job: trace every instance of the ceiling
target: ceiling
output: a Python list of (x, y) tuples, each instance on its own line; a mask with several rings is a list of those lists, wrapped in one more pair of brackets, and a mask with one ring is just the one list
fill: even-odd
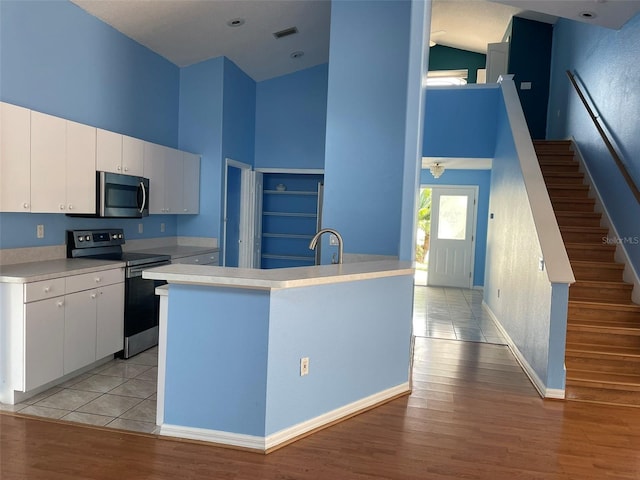
[[(328, 62), (329, 52), (330, 0), (70, 0), (75, 4), (180, 67), (187, 66), (211, 58), (226, 56), (257, 82)], [(640, 0), (432, 0), (431, 40), (438, 44), (485, 54), (487, 44), (502, 41), (511, 17), (517, 14), (531, 19), (553, 23), (559, 16), (617, 29), (640, 11)], [(272, 34), (291, 27), (297, 27), (298, 33), (278, 39)], [(590, 12), (590, 19), (579, 16), (582, 12)], [(230, 26), (234, 20), (241, 25)]]

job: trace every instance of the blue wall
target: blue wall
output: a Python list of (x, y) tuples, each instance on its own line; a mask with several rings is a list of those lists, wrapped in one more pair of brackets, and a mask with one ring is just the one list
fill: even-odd
[(463, 185), (478, 186), (478, 195), (476, 235), (473, 286), (484, 286), (488, 219), (490, 194), (491, 170), (446, 170), (440, 178), (435, 179), (427, 168), (421, 171), (421, 185), (426, 186), (449, 185)]
[(549, 78), (551, 58), (552, 34), (553, 28), (551, 24), (536, 21), (522, 18), (514, 17), (512, 21), (511, 37), (509, 49), (508, 72), (514, 75), (514, 82), (519, 86), (521, 82), (531, 82), (532, 86), (531, 90), (522, 90), (518, 88), (518, 93), (532, 138), (537, 139), (544, 139), (546, 130), (547, 104), (549, 93)]
[[(0, 58), (0, 100), (35, 110), (173, 147), (178, 145), (178, 102), (179, 68), (91, 16), (70, 2), (52, 1), (1, 1), (0, 6), (0, 43), (2, 47)], [(64, 230), (77, 228), (123, 227), (128, 239), (176, 235), (176, 219), (171, 216), (155, 216), (139, 219), (102, 220), (73, 218), (58, 214), (37, 214), (1, 213), (0, 218), (0, 245), (4, 248), (56, 245), (65, 243)], [(45, 239), (36, 239), (36, 224), (45, 224)], [(138, 234), (138, 222), (144, 225), (144, 234)], [(166, 232), (160, 233), (160, 223), (166, 223)]]
[(256, 150), (255, 167), (301, 168), (324, 169), (327, 98), (327, 86), (328, 64), (324, 64), (287, 75), (260, 82), (256, 85), (255, 138)]
[(343, 234), (346, 253), (398, 255), (400, 239), (400, 218), (402, 204), (409, 38), (411, 3), (406, 1), (373, 1), (345, 2), (332, 3), (330, 59), (328, 86), (325, 174), (325, 196), (323, 214), (323, 226), (336, 228)]
[(446, 88), (428, 88), (426, 95), (426, 108), (422, 156), (449, 157), (493, 158), (496, 141), (496, 127), (499, 92), (495, 85)]
[(576, 139), (616, 228), (624, 243), (636, 272), (640, 272), (640, 206), (630, 192), (583, 106), (570, 85), (565, 70), (573, 70), (585, 84), (589, 94), (595, 104), (636, 184), (640, 186), (640, 116), (640, 90), (637, 85), (640, 74), (640, 63), (637, 58), (640, 47), (640, 14), (636, 16), (621, 29), (617, 31), (561, 19), (554, 27), (552, 65), (547, 138), (566, 138), (572, 136)]
[(476, 84), (477, 78), (477, 70), (486, 68), (486, 55), (441, 45), (436, 45), (429, 48), (429, 71), (442, 70), (449, 70), (468, 69), (468, 77), (467, 82)]

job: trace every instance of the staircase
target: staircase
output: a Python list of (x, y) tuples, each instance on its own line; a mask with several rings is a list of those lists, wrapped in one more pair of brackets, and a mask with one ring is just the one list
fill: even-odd
[(534, 145), (576, 281), (569, 289), (569, 300), (565, 362), (567, 371), (566, 400), (640, 407), (640, 306), (631, 302), (632, 285), (623, 281), (623, 265), (614, 261), (615, 245), (608, 243), (608, 230), (600, 226), (601, 214), (594, 211), (595, 202), (589, 195), (589, 186), (584, 183), (584, 176), (580, 171), (569, 141), (535, 141)]

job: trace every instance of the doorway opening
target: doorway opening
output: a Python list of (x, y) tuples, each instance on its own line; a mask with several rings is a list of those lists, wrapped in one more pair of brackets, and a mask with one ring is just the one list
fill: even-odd
[(414, 281), (414, 285), (426, 286), (427, 284), (431, 223), (431, 205), (432, 189), (429, 187), (420, 187), (419, 203), (417, 212), (415, 254), (416, 262), (415, 260), (416, 267)]

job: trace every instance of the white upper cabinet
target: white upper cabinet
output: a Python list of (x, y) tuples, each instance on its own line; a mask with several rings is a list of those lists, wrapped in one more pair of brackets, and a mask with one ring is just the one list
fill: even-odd
[(96, 162), (96, 170), (115, 173), (122, 173), (122, 164), (123, 136), (120, 134), (101, 129), (97, 129)]
[(31, 212), (44, 213), (95, 213), (95, 149), (96, 135), (95, 128), (69, 121), (56, 117), (31, 111)]
[(135, 138), (101, 129), (97, 129), (97, 146), (96, 167), (98, 171), (103, 171), (115, 173), (139, 176), (143, 176), (143, 161), (144, 141)]
[(30, 205), (30, 110), (9, 104), (0, 103), (0, 212), (30, 212)]
[(139, 139), (123, 135), (122, 138), (122, 173), (129, 175), (143, 176), (144, 166), (144, 144), (145, 142)]
[(199, 156), (171, 148), (145, 142), (144, 163), (144, 176), (150, 179), (150, 214), (197, 214), (199, 209), (200, 160)]
[(166, 147), (150, 143), (145, 141), (144, 148), (144, 176), (149, 179), (149, 194), (150, 198), (149, 205), (149, 214), (158, 214), (165, 213), (164, 199), (165, 191), (165, 170), (164, 168)]
[(66, 187), (67, 213), (95, 213), (96, 205), (96, 168), (95, 164), (96, 152), (96, 128), (74, 122), (67, 121), (67, 127)]
[(66, 195), (66, 120), (56, 117), (32, 111), (31, 116), (31, 212), (42, 213), (66, 213), (67, 208)]
[(167, 148), (165, 158), (165, 178), (164, 213), (175, 214), (179, 214), (183, 213), (183, 163), (182, 152), (172, 148)]
[(183, 152), (183, 159), (184, 163), (183, 168), (183, 172), (184, 176), (183, 181), (183, 214), (195, 214), (199, 213), (199, 201), (200, 179), (200, 156), (187, 152)]

